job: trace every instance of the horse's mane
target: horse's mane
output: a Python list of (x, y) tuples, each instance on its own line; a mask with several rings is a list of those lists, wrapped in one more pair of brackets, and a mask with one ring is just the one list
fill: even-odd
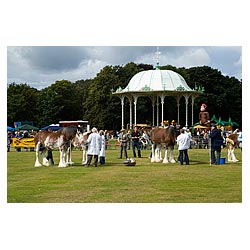
[(77, 130), (78, 129), (74, 126), (70, 126), (68, 127), (64, 127), (60, 130), (58, 132), (63, 134), (67, 137), (71, 137), (71, 136), (76, 134)]
[(169, 126), (165, 129), (169, 132), (167, 133), (175, 133), (176, 131), (175, 127), (171, 126)]

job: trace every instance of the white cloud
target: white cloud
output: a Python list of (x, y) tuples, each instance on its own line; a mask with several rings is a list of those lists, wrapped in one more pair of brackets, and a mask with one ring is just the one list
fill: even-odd
[[(32, 47), (8, 47), (8, 83), (16, 82), (17, 83), (27, 83), (31, 86), (35, 87), (39, 89), (49, 86), (57, 80), (64, 79), (74, 81), (84, 79), (94, 78), (99, 71), (106, 65), (124, 65), (129, 62), (142, 63), (156, 65), (156, 53), (157, 46), (89, 46), (90, 47), (82, 46), (55, 46), (45, 47), (36, 46)], [(178, 67), (190, 67), (207, 65), (217, 69), (225, 73), (223, 74), (241, 78), (241, 47), (224, 47), (220, 46), (210, 47), (172, 46), (159, 47), (161, 54), (159, 61), (161, 66), (169, 64)]]
[(178, 56), (176, 57), (172, 56), (172, 57), (169, 63), (174, 65), (177, 67), (191, 67), (198, 66), (209, 65), (211, 61), (210, 57), (206, 50), (203, 48), (192, 48), (188, 49)]
[(242, 56), (241, 54), (238, 60), (234, 62), (234, 66), (241, 66), (242, 64)]

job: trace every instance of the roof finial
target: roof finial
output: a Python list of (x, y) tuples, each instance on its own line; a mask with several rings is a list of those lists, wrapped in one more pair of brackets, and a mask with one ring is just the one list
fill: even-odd
[(157, 47), (157, 51), (155, 53), (157, 62), (156, 65), (156, 69), (160, 69), (159, 62), (159, 60), (161, 52), (159, 51), (159, 47)]

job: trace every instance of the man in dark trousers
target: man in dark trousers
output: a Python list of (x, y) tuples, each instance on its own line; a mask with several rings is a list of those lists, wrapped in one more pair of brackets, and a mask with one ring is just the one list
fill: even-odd
[[(46, 159), (49, 161), (50, 160), (51, 161), (50, 165), (53, 166), (54, 164), (53, 156), (52, 151), (53, 150), (49, 149), (48, 148), (47, 153)], [(53, 130), (49, 128), (47, 131), (52, 132), (53, 132)]]
[[(209, 138), (211, 138), (211, 164), (220, 164), (221, 147), (223, 144), (223, 140), (221, 132), (217, 127), (215, 124), (211, 124), (211, 134), (210, 132)], [(215, 150), (216, 152), (216, 158), (215, 155)]]
[(120, 143), (120, 159), (122, 159), (122, 153), (124, 150), (124, 155), (126, 159), (128, 158), (127, 151), (127, 147), (128, 137), (126, 131), (125, 133), (125, 129), (122, 129), (120, 132), (118, 139), (118, 140)]
[(141, 155), (140, 147), (139, 143), (140, 133), (137, 126), (135, 126), (133, 131), (131, 135), (132, 143), (132, 148), (134, 157), (136, 157), (135, 147), (136, 149), (137, 147), (138, 152), (138, 156), (140, 159)]

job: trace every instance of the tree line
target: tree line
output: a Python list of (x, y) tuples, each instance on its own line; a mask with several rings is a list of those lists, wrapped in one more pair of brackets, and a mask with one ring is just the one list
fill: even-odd
[[(15, 121), (33, 121), (35, 126), (42, 127), (53, 123), (57, 123), (61, 120), (88, 120), (91, 126), (95, 126), (101, 129), (118, 130), (121, 128), (121, 104), (120, 99), (111, 94), (119, 88), (125, 88), (133, 76), (140, 71), (153, 69), (153, 65), (143, 64), (136, 64), (131, 62), (123, 66), (114, 66), (106, 65), (93, 79), (79, 80), (73, 82), (66, 80), (60, 80), (41, 90), (31, 87), (26, 83), (12, 83), (8, 85), (7, 92), (7, 124), (12, 127)], [(190, 88), (194, 89), (196, 88), (203, 89), (203, 93), (195, 99), (194, 112), (194, 122), (198, 122), (199, 112), (201, 103), (206, 103), (210, 114), (227, 121), (229, 117), (234, 121), (242, 125), (242, 81), (233, 77), (225, 76), (218, 70), (207, 66), (186, 68), (179, 68), (169, 65), (161, 66), (161, 69), (173, 70), (183, 76)], [(137, 122), (150, 124), (152, 120), (152, 106), (150, 98), (139, 97), (137, 107)], [(164, 119), (169, 120), (177, 120), (177, 112), (176, 99), (169, 97), (165, 97), (168, 98), (164, 108)], [(183, 97), (180, 101), (180, 123), (185, 125), (185, 101)], [(125, 124), (129, 124), (129, 104), (125, 97), (124, 115), (125, 119)], [(189, 106), (189, 115), (191, 112), (191, 100)], [(191, 114), (189, 118), (189, 124), (191, 124)]]

